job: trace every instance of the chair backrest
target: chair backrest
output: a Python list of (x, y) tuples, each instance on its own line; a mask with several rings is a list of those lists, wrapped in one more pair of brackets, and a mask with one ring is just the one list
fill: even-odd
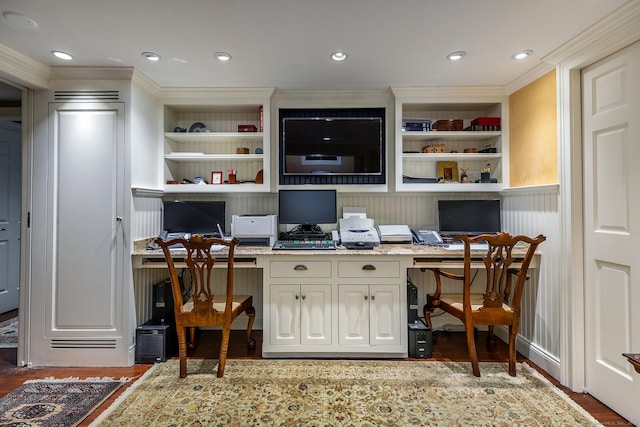
[[(234, 257), (235, 248), (240, 241), (236, 238), (225, 240), (217, 238), (205, 238), (199, 235), (193, 235), (188, 239), (179, 238), (166, 241), (159, 239), (155, 240), (163, 250), (170, 274), (174, 299), (174, 305), (176, 317), (180, 315), (184, 304), (190, 300), (193, 302), (192, 315), (212, 310), (214, 297), (213, 285), (212, 281), (214, 272), (213, 268), (218, 258), (223, 258), (227, 266), (225, 311), (230, 313), (233, 297), (233, 289)], [(188, 301), (183, 301), (181, 288), (176, 263), (174, 256), (182, 258), (190, 273), (192, 284), (192, 293)], [(177, 255), (171, 255), (170, 247), (179, 243), (186, 249), (186, 253)], [(226, 251), (212, 251), (212, 245), (222, 245), (226, 247)]]
[[(464, 292), (470, 295), (471, 267), (472, 260), (471, 253), (471, 244), (486, 241), (488, 245), (487, 252), (481, 257), (485, 266), (486, 280), (486, 285), (483, 295), (483, 309), (502, 309), (504, 303), (509, 305), (516, 314), (519, 312), (523, 289), (527, 276), (528, 269), (539, 244), (546, 240), (546, 236), (540, 235), (535, 238), (522, 235), (514, 236), (505, 232), (494, 234), (486, 234), (473, 237), (462, 236), (465, 247), (465, 282)], [(516, 245), (526, 243), (526, 251), (524, 256), (514, 257), (513, 253)], [(469, 303), (468, 295), (463, 296), (465, 304)], [(516, 279), (512, 285), (514, 275)]]

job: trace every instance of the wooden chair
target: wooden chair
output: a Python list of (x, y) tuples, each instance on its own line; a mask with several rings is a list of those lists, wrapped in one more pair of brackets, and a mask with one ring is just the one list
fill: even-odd
[[(534, 238), (520, 235), (513, 236), (505, 232), (500, 233), (480, 235), (472, 238), (466, 236), (462, 237), (464, 244), (464, 269), (462, 275), (444, 271), (439, 268), (428, 268), (435, 274), (436, 288), (434, 294), (427, 294), (427, 301), (423, 309), (424, 316), (428, 326), (432, 328), (431, 315), (437, 307), (461, 320), (464, 324), (469, 354), (474, 376), (480, 376), (475, 340), (475, 326), (487, 324), (489, 332), (489, 344), (495, 344), (494, 325), (507, 325), (509, 329), (509, 375), (516, 376), (516, 340), (519, 328), (522, 292), (527, 276), (527, 271), (538, 245), (547, 239), (542, 234)], [(485, 287), (483, 292), (474, 292), (471, 287), (473, 282), (471, 244), (488, 241), (488, 250), (482, 256), (483, 269), (486, 273)], [(454, 293), (442, 293), (442, 277), (462, 281), (462, 290)], [(528, 244), (523, 259), (514, 259), (512, 252), (519, 241)]]
[[(243, 312), (248, 315), (247, 340), (249, 348), (255, 348), (256, 344), (251, 335), (255, 314), (251, 295), (234, 295), (234, 252), (239, 240), (235, 238), (229, 241), (216, 238), (204, 238), (198, 235), (192, 235), (188, 240), (181, 238), (165, 241), (161, 239), (156, 240), (163, 250), (169, 269), (174, 302), (175, 321), (179, 344), (180, 378), (187, 377), (187, 354), (186, 329), (190, 328), (190, 347), (194, 346), (196, 327), (205, 327), (218, 326), (222, 327), (222, 340), (220, 350), (217, 377), (223, 377), (225, 367), (232, 321)], [(179, 268), (171, 255), (169, 247), (176, 244), (181, 244), (187, 249), (183, 259), (191, 275), (193, 287), (191, 296), (183, 301), (182, 291), (178, 272)], [(213, 290), (214, 266), (221, 255), (225, 257), (226, 268), (226, 294), (216, 295)], [(228, 251), (224, 254), (211, 250), (212, 245), (225, 245)]]

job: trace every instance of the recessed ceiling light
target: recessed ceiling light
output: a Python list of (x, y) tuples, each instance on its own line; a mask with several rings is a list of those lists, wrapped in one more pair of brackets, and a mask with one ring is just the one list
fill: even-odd
[(512, 57), (513, 59), (520, 60), (524, 59), (531, 55), (534, 52), (531, 50), (525, 50), (515, 53)]
[(155, 62), (159, 61), (161, 58), (159, 55), (152, 52), (144, 52), (140, 55), (142, 56), (146, 59), (150, 61)]
[(339, 62), (343, 61), (347, 59), (347, 54), (343, 52), (339, 51), (338, 51), (331, 54), (331, 59), (337, 62)]
[(464, 51), (457, 51), (450, 53), (447, 57), (448, 60), (452, 61), (456, 61), (460, 60), (466, 56), (466, 52)]
[(3, 12), (3, 17), (9, 22), (19, 27), (28, 29), (35, 28), (38, 26), (37, 22), (27, 16), (14, 12), (8, 11)]
[(59, 51), (51, 51), (52, 54), (56, 57), (63, 60), (67, 60), (68, 61), (73, 59), (72, 55), (69, 54), (65, 52)]
[(222, 62), (226, 62), (230, 60), (232, 58), (231, 54), (230, 54), (226, 52), (220, 52), (222, 51), (214, 53), (214, 57), (218, 60)]

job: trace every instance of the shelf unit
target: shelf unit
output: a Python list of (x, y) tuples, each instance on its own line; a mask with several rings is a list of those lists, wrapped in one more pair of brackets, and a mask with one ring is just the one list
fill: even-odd
[[(396, 191), (401, 192), (421, 191), (426, 192), (488, 192), (499, 191), (508, 186), (508, 114), (507, 97), (502, 89), (466, 87), (462, 88), (392, 88), (396, 99)], [(501, 130), (483, 131), (435, 131), (419, 132), (402, 130), (402, 118), (429, 118), (434, 124), (437, 120), (462, 119), (466, 130), (470, 126), (472, 120), (479, 117), (501, 117)], [(458, 178), (465, 170), (470, 183), (448, 180), (441, 180), (438, 174), (438, 162), (455, 162)], [(444, 144), (444, 152), (434, 153), (423, 153), (424, 146)], [(480, 172), (490, 169), (491, 183), (480, 183)], [(478, 153), (463, 153), (468, 148), (476, 149)], [(479, 152), (486, 149), (490, 149), (496, 152)], [(446, 182), (424, 182), (429, 180), (437, 180)]]
[[(270, 133), (269, 128), (270, 98), (274, 88), (253, 89), (220, 90), (210, 89), (203, 93), (183, 95), (164, 99), (164, 178), (163, 189), (164, 193), (185, 193), (269, 192), (271, 188), (270, 181)], [(214, 171), (222, 173), (224, 184), (211, 184), (211, 175)], [(254, 125), (258, 132), (238, 132), (238, 125)], [(236, 170), (237, 184), (228, 184), (229, 170)], [(188, 132), (194, 123), (202, 123), (205, 127), (198, 132)], [(195, 181), (200, 176), (205, 183), (199, 184), (182, 184), (183, 180)], [(255, 183), (259, 171), (262, 171), (263, 183)], [(238, 149), (248, 149), (248, 154), (239, 154)], [(187, 132), (175, 132), (176, 128), (186, 129)]]

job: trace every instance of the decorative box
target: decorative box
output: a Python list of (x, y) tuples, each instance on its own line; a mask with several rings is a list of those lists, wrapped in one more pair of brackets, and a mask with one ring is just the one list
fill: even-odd
[(468, 129), (472, 131), (499, 131), (501, 128), (501, 117), (479, 117), (471, 121), (471, 124)]
[(432, 130), (443, 131), (459, 131), (463, 130), (463, 119), (451, 119), (449, 120), (439, 120), (435, 122), (432, 126)]
[(444, 153), (445, 151), (445, 144), (431, 144), (433, 145), (428, 145), (423, 147), (422, 150), (423, 153)]
[(250, 152), (249, 148), (245, 147), (239, 147), (237, 148), (236, 149), (236, 154), (249, 154)]
[(415, 132), (427, 132), (431, 130), (431, 126), (432, 120), (430, 119), (408, 118), (402, 118), (402, 131)]
[(238, 132), (257, 132), (257, 128), (255, 125), (245, 124), (246, 125), (239, 124), (238, 127)]

